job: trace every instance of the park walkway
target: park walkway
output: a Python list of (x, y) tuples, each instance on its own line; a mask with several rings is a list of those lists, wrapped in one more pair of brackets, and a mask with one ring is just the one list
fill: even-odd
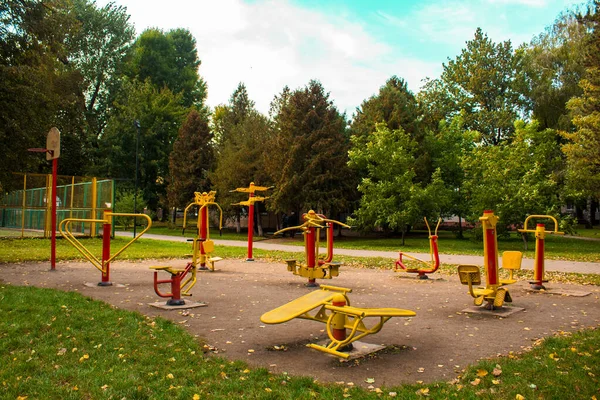
[[(553, 260), (545, 259), (545, 271), (567, 272), (589, 274), (600, 274), (600, 263), (559, 260)], [(304, 252), (304, 246), (290, 245), (282, 243), (285, 239), (269, 239), (255, 242), (254, 241), (253, 248), (269, 251)], [(334, 254), (358, 257), (377, 257), (393, 259), (394, 260), (398, 258), (398, 251), (392, 251), (366, 250), (344, 249), (336, 248)], [(483, 256), (440, 254), (440, 262), (446, 264), (466, 264), (483, 265)], [(181, 242), (186, 242), (188, 238), (175, 236), (151, 234), (144, 234), (144, 238), (148, 239)], [(245, 241), (213, 239), (216, 245), (247, 248), (247, 242)], [(534, 260), (530, 258), (524, 258), (522, 264), (522, 268), (532, 270), (533, 268)], [(412, 253), (408, 252), (406, 254), (426, 260), (429, 260), (429, 253)], [(116, 232), (116, 236), (131, 236), (131, 232)], [(326, 249), (322, 247), (322, 252), (325, 253)]]

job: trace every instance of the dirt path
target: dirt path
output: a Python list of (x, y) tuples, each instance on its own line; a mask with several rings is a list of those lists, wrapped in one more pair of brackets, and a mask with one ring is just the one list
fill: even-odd
[[(219, 356), (247, 361), (250, 365), (265, 367), (272, 371), (311, 376), (320, 381), (352, 383), (367, 386), (365, 379), (374, 377), (376, 387), (421, 381), (451, 380), (467, 365), (480, 359), (524, 350), (535, 340), (558, 331), (572, 331), (600, 324), (600, 287), (548, 284), (549, 289), (562, 287), (593, 292), (585, 298), (526, 292), (526, 283), (512, 285), (513, 304), (526, 310), (505, 318), (467, 314), (461, 311), (472, 305), (472, 299), (454, 277), (423, 281), (398, 276), (390, 271), (343, 268), (339, 277), (323, 283), (352, 288), (353, 292), (349, 295), (353, 305), (367, 307), (396, 307), (414, 310), (418, 315), (412, 319), (391, 319), (377, 335), (369, 336), (363, 341), (391, 346), (388, 350), (359, 362), (340, 363), (337, 359), (303, 346), (310, 341), (326, 339), (325, 325), (313, 321), (295, 320), (279, 325), (263, 325), (259, 319), (262, 314), (308, 292), (303, 280), (288, 273), (284, 264), (229, 260), (218, 262), (218, 270), (213, 273), (201, 273), (198, 284), (192, 290), (192, 300), (208, 302), (208, 306), (187, 311), (163, 311), (147, 305), (160, 300), (153, 291), (151, 265), (184, 266), (185, 260), (170, 261), (116, 262), (112, 265), (111, 280), (126, 286), (104, 288), (83, 286), (85, 282), (98, 282), (100, 273), (87, 263), (72, 262), (58, 263), (56, 272), (50, 272), (46, 263), (0, 264), (0, 277), (5, 282), (17, 285), (32, 285), (79, 292), (87, 296), (105, 301), (121, 308), (171, 319), (216, 348)], [(275, 351), (272, 346), (283, 346), (287, 351)]]

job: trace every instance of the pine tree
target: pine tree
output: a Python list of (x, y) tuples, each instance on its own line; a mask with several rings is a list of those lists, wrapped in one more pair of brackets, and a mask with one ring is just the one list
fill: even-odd
[(172, 152), (169, 157), (169, 164), (170, 182), (167, 189), (170, 207), (183, 207), (192, 201), (195, 192), (202, 192), (211, 190), (211, 183), (208, 175), (213, 165), (214, 155), (211, 143), (213, 136), (208, 124), (208, 116), (206, 111), (199, 112), (192, 110), (179, 130), (178, 137), (174, 143)]

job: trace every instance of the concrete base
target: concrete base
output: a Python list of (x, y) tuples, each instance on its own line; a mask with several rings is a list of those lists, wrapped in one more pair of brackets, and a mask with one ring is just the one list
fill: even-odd
[(92, 288), (122, 288), (126, 287), (125, 285), (121, 284), (112, 283), (112, 285), (105, 286), (101, 285), (98, 285), (98, 283), (89, 282), (85, 282), (87, 283), (84, 283), (84, 286)]
[(186, 301), (186, 304), (182, 305), (167, 305), (166, 302), (162, 302), (148, 303), (148, 305), (157, 308), (164, 310), (173, 310), (188, 309), (193, 308), (204, 307), (208, 305), (207, 303)]
[[(348, 361), (364, 357), (364, 356), (375, 353), (382, 350), (386, 348), (386, 346), (367, 343), (360, 341), (356, 341), (352, 343), (354, 348), (348, 352), (349, 356), (347, 360), (340, 360), (343, 361)], [(319, 345), (326, 346), (330, 342), (324, 341), (319, 343)], [(330, 355), (338, 359), (340, 358), (336, 356)]]
[(399, 271), (397, 273), (397, 277), (403, 279), (409, 279), (428, 282), (426, 281), (442, 281), (444, 280), (443, 276), (437, 273), (428, 274), (424, 275), (428, 278), (427, 279), (423, 279), (419, 277), (418, 273), (411, 273)]
[(524, 288), (527, 292), (544, 294), (555, 295), (566, 296), (579, 297), (583, 297), (587, 296), (591, 294), (591, 292), (588, 292), (570, 289), (558, 288), (547, 288), (544, 290), (537, 290), (530, 288)]
[(505, 306), (492, 310), (488, 310), (483, 306), (472, 306), (462, 310), (462, 312), (483, 315), (491, 315), (495, 316), (506, 317), (521, 311), (525, 310), (524, 308), (511, 306), (509, 307)]

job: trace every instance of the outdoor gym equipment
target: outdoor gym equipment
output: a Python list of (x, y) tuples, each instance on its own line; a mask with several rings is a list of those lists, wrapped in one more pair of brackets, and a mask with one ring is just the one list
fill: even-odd
[[(185, 268), (178, 268), (167, 266), (152, 266), (149, 268), (154, 270), (154, 289), (156, 294), (160, 297), (169, 298), (165, 305), (172, 306), (180, 306), (185, 305), (185, 301), (180, 296), (192, 296), (189, 292), (195, 285), (197, 281), (197, 270), (207, 270), (214, 271), (214, 263), (223, 259), (220, 257), (211, 257), (214, 250), (214, 243), (209, 237), (208, 207), (212, 205), (216, 206), (220, 212), (220, 229), (222, 229), (222, 210), (218, 204), (214, 202), (216, 193), (214, 190), (208, 193), (195, 192), (195, 200), (187, 206), (184, 211), (183, 232), (185, 232), (187, 213), (192, 206), (198, 206), (197, 238), (187, 240), (192, 242), (192, 261), (186, 264)], [(170, 273), (170, 279), (158, 279), (158, 271), (164, 271)], [(162, 293), (158, 287), (163, 284), (170, 284), (170, 292)], [(206, 266), (207, 262), (210, 266), (210, 268)]]
[[(391, 317), (412, 317), (416, 315), (414, 311), (395, 308), (367, 308), (351, 307), (347, 293), (351, 293), (351, 289), (325, 285), (321, 285), (320, 289), (309, 293), (262, 315), (260, 319), (264, 324), (280, 324), (298, 318), (312, 320), (325, 323), (328, 337), (330, 341), (326, 346), (312, 343), (307, 345), (308, 347), (346, 359), (350, 357), (349, 352), (352, 348), (352, 343), (368, 335), (377, 333)], [(368, 328), (363, 321), (368, 318), (379, 320)]]
[[(67, 218), (62, 221), (59, 226), (59, 230), (62, 236), (66, 239), (89, 261), (102, 273), (101, 281), (97, 286), (111, 286), (110, 277), (110, 263), (127, 248), (141, 237), (144, 233), (148, 231), (152, 225), (152, 220), (148, 215), (144, 214), (120, 213), (114, 213), (108, 209), (103, 212), (103, 219), (89, 219)], [(115, 216), (134, 217), (142, 217), (147, 220), (147, 224), (146, 228), (132, 239), (113, 255), (111, 257), (110, 242), (111, 236), (112, 220)], [(77, 240), (71, 230), (71, 222), (96, 223), (103, 223), (102, 238), (102, 255), (100, 260), (91, 253), (79, 240)]]
[[(431, 230), (426, 217), (424, 219), (429, 232), (430, 252), (431, 261), (428, 262), (409, 255), (403, 252), (399, 252), (399, 259), (395, 262), (394, 271), (398, 272), (402, 270), (406, 272), (418, 274), (419, 279), (428, 279), (427, 274), (436, 272), (440, 265), (437, 241), (438, 237), (437, 232), (442, 219), (439, 218), (434, 235), (431, 234)], [(428, 266), (428, 268), (421, 269), (416, 267), (408, 267), (404, 264), (403, 257), (406, 257), (414, 261)]]
[[(564, 232), (558, 232), (558, 222), (553, 216), (547, 215), (530, 215), (525, 220), (523, 229), (518, 229), (519, 232), (524, 233), (534, 233), (536, 240), (535, 258), (534, 265), (534, 279), (530, 283), (533, 290), (545, 290), (543, 283), (548, 281), (544, 279), (545, 264), (544, 260), (545, 246), (545, 238), (546, 234), (551, 234), (564, 235)], [(529, 220), (534, 219), (551, 219), (554, 223), (554, 231), (545, 231), (545, 224), (540, 223), (536, 224), (536, 229), (527, 229)]]
[[(298, 226), (285, 228), (274, 233), (275, 236), (286, 231), (299, 229), (303, 231), (304, 239), (306, 261), (306, 265), (297, 263), (295, 259), (286, 260), (288, 271), (292, 272), (293, 274), (308, 278), (307, 287), (317, 287), (316, 278), (323, 279), (330, 279), (335, 276), (339, 276), (339, 272), (340, 262), (332, 262), (333, 257), (334, 227), (334, 223), (350, 229), (351, 227), (338, 221), (328, 219), (323, 215), (315, 213), (315, 211), (311, 210), (302, 216), (304, 223)], [(321, 229), (327, 229), (327, 255), (322, 259), (319, 258), (319, 251), (320, 235)]]
[(475, 288), (474, 285), (481, 285), (481, 273), (479, 267), (474, 265), (459, 265), (458, 269), (460, 282), (469, 287), (469, 293), (474, 299), (474, 304), (478, 306), (482, 305), (484, 300), (487, 301), (485, 308), (491, 310), (502, 307), (505, 302), (513, 302), (510, 294), (504, 286), (516, 282), (513, 276), (513, 271), (520, 269), (522, 254), (521, 252), (510, 251), (503, 254), (503, 267), (511, 272), (509, 279), (503, 280), (499, 278), (497, 239), (496, 225), (499, 218), (490, 210), (485, 210), (483, 216), (478, 219), (482, 222), (484, 245), (484, 268), (486, 276), (486, 284), (485, 288)]
[[(194, 202), (190, 203), (185, 209), (184, 213), (183, 230), (185, 233), (186, 225), (186, 219), (188, 211), (192, 206), (198, 206), (197, 237), (187, 241), (192, 241), (192, 265), (202, 271), (214, 271), (214, 263), (223, 259), (219, 257), (211, 257), (214, 250), (214, 242), (209, 237), (209, 232), (208, 207), (212, 205), (216, 206), (220, 212), (219, 229), (222, 230), (222, 221), (223, 213), (221, 208), (215, 201), (216, 191), (212, 191), (208, 193), (195, 192), (195, 197)], [(211, 268), (207, 267), (207, 261)], [(195, 267), (193, 273), (195, 279)]]
[(274, 187), (269, 187), (255, 186), (254, 182), (251, 182), (248, 188), (237, 188), (229, 192), (240, 192), (249, 194), (249, 199), (246, 201), (240, 201), (242, 202), (231, 204), (233, 205), (248, 206), (248, 236), (247, 257), (246, 261), (254, 261), (252, 252), (253, 250), (253, 240), (254, 218), (254, 203), (263, 201), (269, 198), (267, 197), (255, 196), (255, 192), (260, 191), (266, 191)]

